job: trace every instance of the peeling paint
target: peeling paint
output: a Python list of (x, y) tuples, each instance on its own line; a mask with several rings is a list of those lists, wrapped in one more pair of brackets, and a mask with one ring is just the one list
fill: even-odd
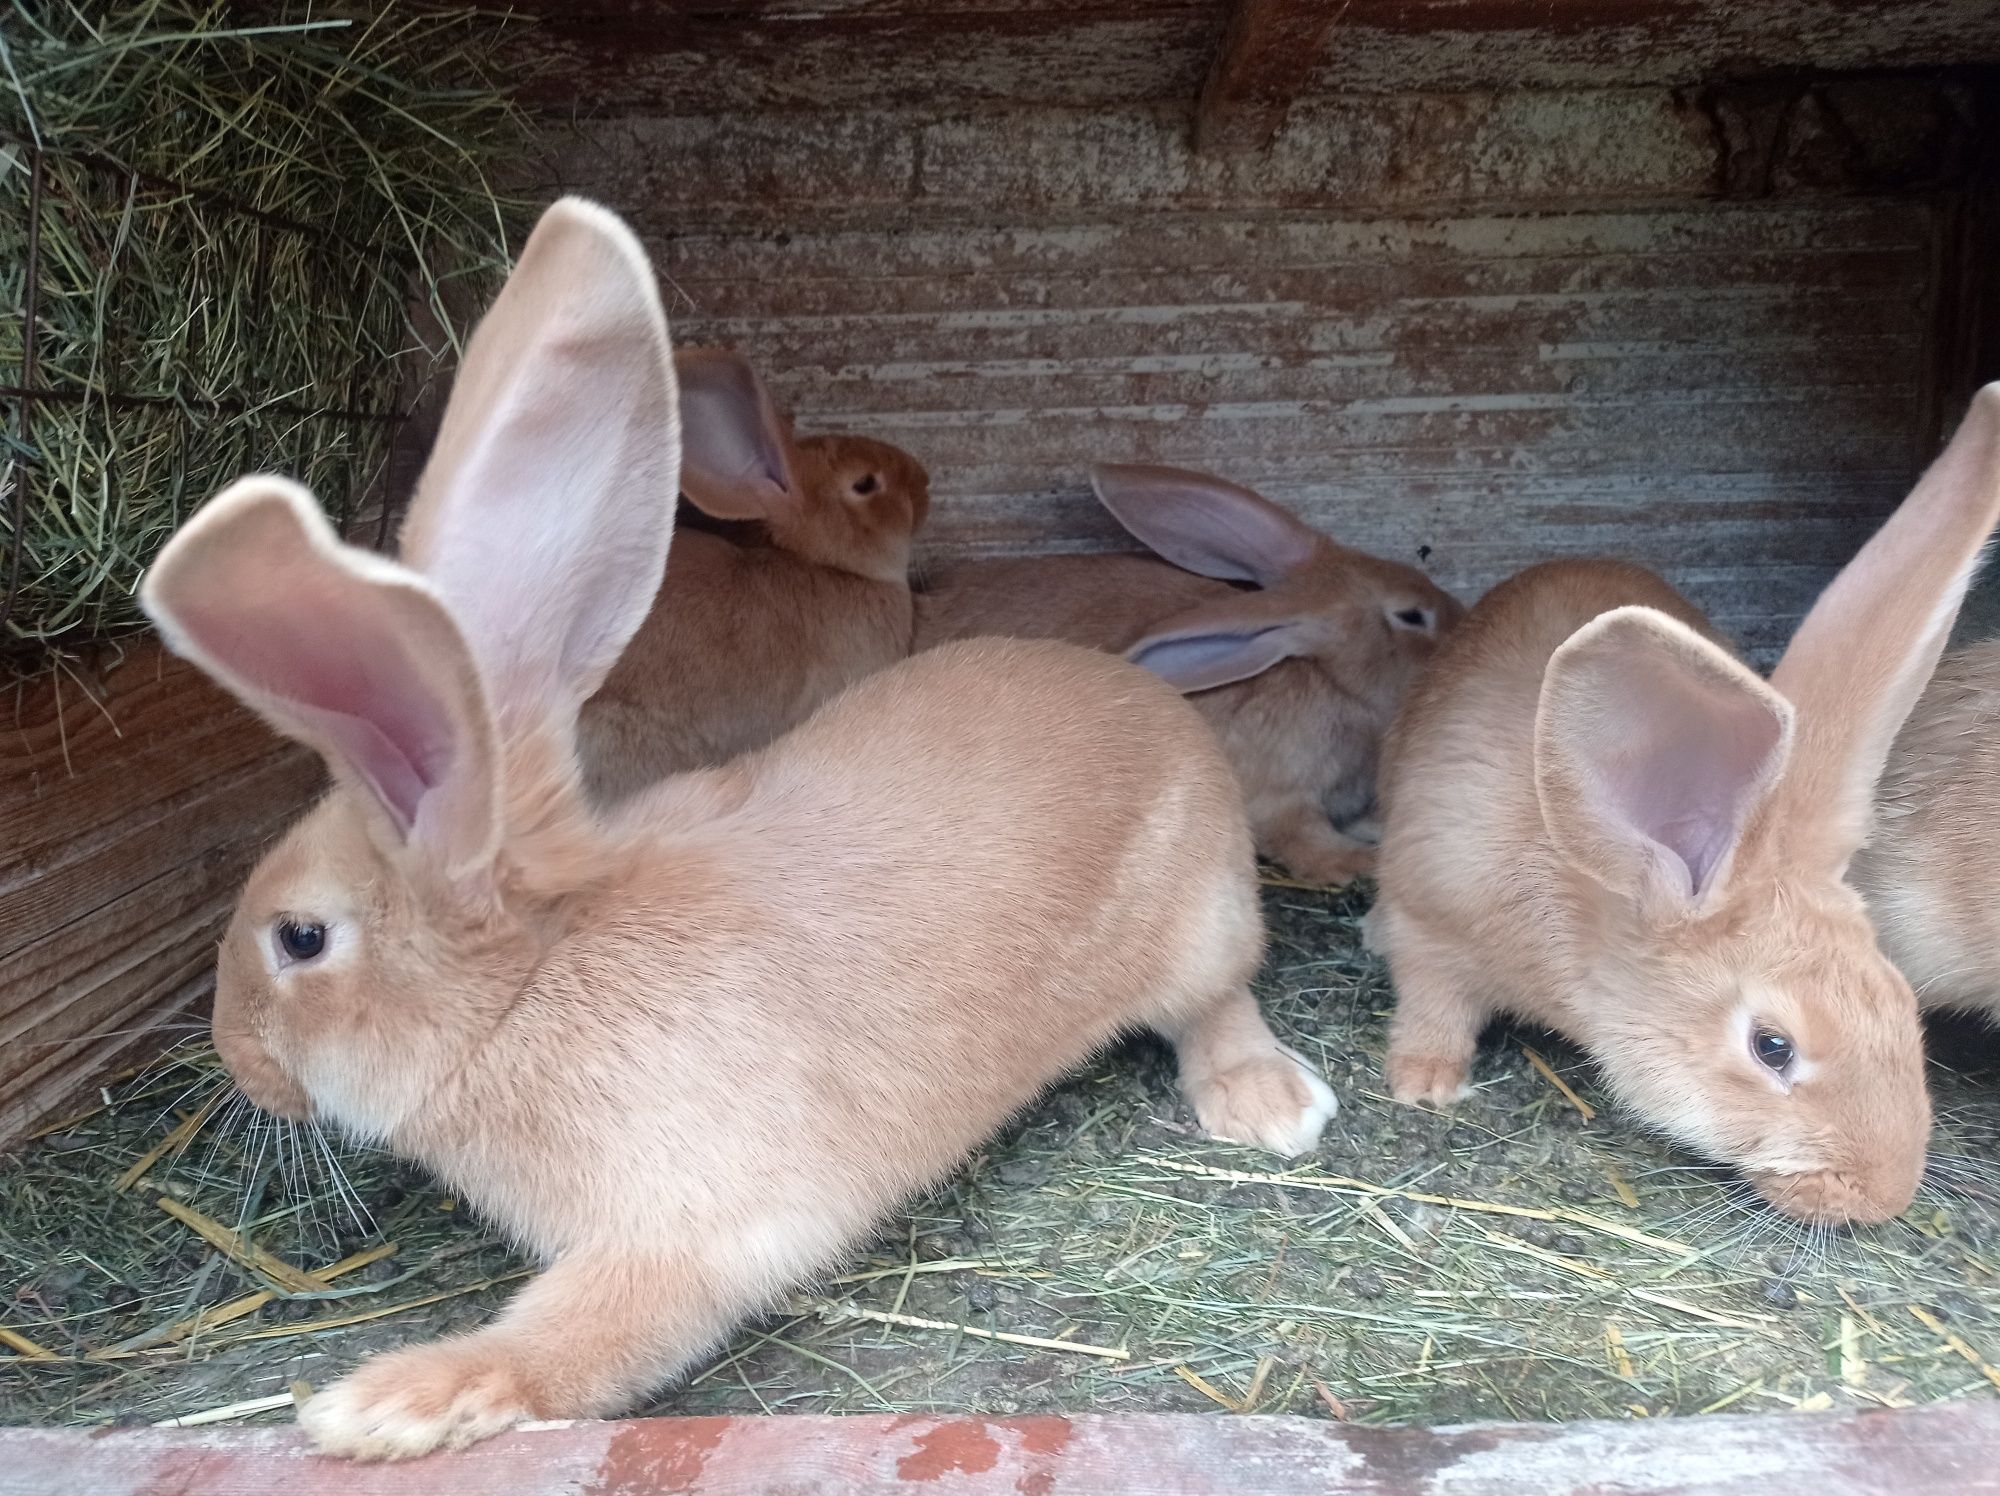
[(1360, 1427), (1295, 1417), (1144, 1415), (1017, 1419), (787, 1416), (590, 1423), (507, 1433), (462, 1452), (391, 1464), (359, 1464), (312, 1457), (297, 1431), (0, 1429), (0, 1496), (89, 1491), (95, 1496), (263, 1496), (274, 1490), (365, 1496), (649, 1496), (848, 1496), (905, 1491), (954, 1496), (1104, 1496), (1196, 1490), (1212, 1496), (1471, 1496), (1745, 1496), (1809, 1488), (1820, 1496), (1896, 1496), (1911, 1491), (2000, 1496), (2000, 1402), (1976, 1400), (1903, 1411), (1824, 1417), (1792, 1414), (1429, 1429)]
[(896, 1472), (899, 1478), (910, 1483), (929, 1483), (951, 1473), (979, 1474), (992, 1470), (1001, 1458), (1001, 1447), (984, 1420), (972, 1418), (941, 1421), (916, 1436), (914, 1449), (897, 1460)]
[(610, 1426), (615, 1430), (593, 1480), (578, 1496), (657, 1496), (698, 1491), (710, 1458), (725, 1440), (733, 1420), (722, 1417), (627, 1422)]
[(1766, 656), (1909, 483), (1918, 449), (1944, 208), (1927, 199), (1857, 197), (1510, 212), (1304, 215), (1225, 211), (1060, 225), (1032, 220), (1033, 204), (997, 200), (992, 212), (1022, 220), (962, 226), (927, 220), (897, 231), (814, 225), (776, 236), (685, 224), (675, 203), (630, 202), (667, 276), (677, 337), (742, 346), (806, 430), (858, 429), (909, 447), (930, 466), (936, 496), (922, 557), (1119, 548), (1130, 543), (1088, 495), (1090, 461), (1158, 461), (1218, 471), (1252, 484), (1350, 544), (1415, 561), (1467, 597), (1530, 561), (1557, 555), (1619, 553), (1666, 570), (1753, 652)]

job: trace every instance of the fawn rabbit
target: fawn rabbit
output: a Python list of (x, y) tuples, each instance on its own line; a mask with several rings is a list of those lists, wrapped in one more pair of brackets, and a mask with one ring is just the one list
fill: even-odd
[(1389, 1043), (1389, 1082), (1399, 1100), (1444, 1103), (1462, 1095), (1479, 1031), (1494, 1011), (1512, 1011), (1576, 1037), (1638, 1114), (1687, 1145), (1735, 1166), (1780, 1210), (1814, 1221), (1881, 1221), (1906, 1209), (1920, 1176), (1929, 1125), (1920, 1030), (1910, 987), (1878, 950), (1863, 905), (1842, 878), (1869, 825), (1871, 798), (1891, 743), (1941, 652), (1980, 549), (2000, 512), (2000, 385), (1980, 393), (1954, 440), (1901, 506), (1818, 598), (1767, 684), (1723, 647), (1698, 611), (1652, 573), (1615, 562), (1553, 562), (1500, 585), (1474, 608), (1400, 712), (1385, 753), (1385, 834), (1370, 942), (1388, 957), (1398, 1000)]
[(1333, 1097), (1267, 1029), (1247, 988), (1263, 943), (1250, 841), (1228, 767), (1195, 712), (1145, 671), (1068, 645), (987, 641), (938, 651), (868, 678), (765, 750), (662, 781), (599, 818), (580, 793), (574, 719), (645, 615), (666, 567), (680, 454), (666, 325), (643, 252), (610, 213), (570, 199), (548, 210), (470, 346), (393, 561), (341, 545), (306, 492), (276, 477), (241, 479), (183, 525), (145, 578), (141, 600), (176, 649), (330, 766), (333, 788), (253, 870), (219, 950), (213, 1033), (222, 1060), (253, 1102), (286, 1116), (315, 1115), (432, 1167), (545, 1265), (486, 1329), (378, 1357), (304, 1403), (300, 1420), (326, 1451), (398, 1457), (477, 1439), (521, 1419), (613, 1413), (717, 1342), (739, 1318), (838, 1258), (904, 1197), (936, 1181), (1010, 1114), (1119, 1031), (1152, 1026), (1173, 1041), (1196, 1116), (1213, 1133), (1294, 1153), (1312, 1144)]
[(1342, 547), (1248, 488), (1200, 473), (1167, 467), (1100, 465), (1092, 469), (1092, 484), (1107, 510), (1157, 555), (1059, 556), (964, 562), (938, 570), (918, 596), (917, 647), (981, 635), (1056, 638), (1125, 654), (1188, 693), (1218, 736), (1243, 789), (1258, 851), (1302, 878), (1337, 886), (1370, 869), (1374, 850), (1342, 830), (1372, 806), (1378, 746), (1403, 693), (1464, 609), (1414, 568)]
[(912, 538), (929, 511), (928, 476), (914, 456), (888, 444), (849, 434), (795, 439), (747, 362), (731, 351), (690, 349), (676, 355), (682, 439), (682, 492), (698, 511), (717, 520), (745, 522), (751, 543), (708, 531), (684, 530), (674, 542), (670, 576), (631, 642), (579, 719), (579, 743), (588, 791), (600, 803), (614, 802), (671, 772), (719, 764), (778, 736), (846, 685), (907, 656), (913, 629), (908, 570)]
[(1971, 1009), (2000, 1019), (2000, 640), (1955, 650), (1943, 658), (1892, 749), (1877, 795), (1874, 833), (1854, 861), (1849, 878), (1868, 903), (1882, 949), (1911, 982), (1921, 1007)]

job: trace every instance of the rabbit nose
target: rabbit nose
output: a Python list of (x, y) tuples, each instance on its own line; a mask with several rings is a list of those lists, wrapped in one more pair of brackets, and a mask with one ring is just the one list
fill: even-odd
[(259, 1109), (282, 1118), (301, 1121), (311, 1115), (313, 1105), (303, 1088), (284, 1071), (255, 1038), (241, 1031), (217, 1026), (213, 1033), (217, 1054), (240, 1090)]
[(1908, 1205), (1913, 1191), (1884, 1190), (1879, 1182), (1832, 1170), (1803, 1173), (1752, 1172), (1750, 1182), (1770, 1204), (1784, 1214), (1811, 1224), (1876, 1224), (1896, 1218)]

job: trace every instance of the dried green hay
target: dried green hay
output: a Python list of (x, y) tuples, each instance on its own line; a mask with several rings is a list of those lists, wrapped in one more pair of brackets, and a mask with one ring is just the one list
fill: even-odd
[[(1933, 1183), (1904, 1221), (1850, 1234), (1805, 1231), (1762, 1210), (1726, 1172), (1697, 1165), (1633, 1126), (1574, 1052), (1541, 1035), (1509, 1036), (1482, 1057), (1475, 1097), (1447, 1115), (1394, 1106), (1378, 1091), (1388, 994), (1380, 965), (1357, 945), (1362, 896), (1267, 889), (1273, 946), (1260, 993), (1276, 1025), (1333, 1080), (1344, 1107), (1316, 1155), (1291, 1162), (1203, 1140), (1174, 1095), (1170, 1055), (1150, 1041), (1125, 1045), (1049, 1095), (935, 1196), (917, 1202), (837, 1276), (749, 1325), (653, 1412), (1154, 1410), (1291, 1412), (1368, 1422), (1605, 1417), (1906, 1404), (1994, 1392), (2000, 1368), (2000, 1231), (1992, 1148), (2000, 1120), (1991, 1074), (1935, 1073), (1941, 1121)], [(246, 1114), (211, 1113), (177, 1157), (161, 1156), (123, 1193), (116, 1186), (218, 1079), (196, 1032), (192, 1051), (0, 1164), (0, 1326), (58, 1359), (1, 1349), (0, 1420), (79, 1423), (162, 1419), (277, 1398), (297, 1379), (321, 1385), (374, 1350), (478, 1323), (511, 1293), (521, 1264), (434, 1181), (379, 1154), (339, 1150), (344, 1183), (312, 1138), (245, 1128)], [(272, 1295), (235, 1318), (167, 1339), (205, 1305), (235, 1306), (271, 1286), (153, 1203), (164, 1191), (300, 1269), (395, 1247), (309, 1296)], [(1523, 1036), (1596, 1116), (1586, 1117), (1523, 1056)], [(1954, 1054), (1980, 1044), (1973, 1029), (1948, 1037)]]
[(377, 6), (264, 5), (251, 23), (225, 0), (0, 0), (0, 381), (7, 393), (0, 445), (0, 658), (25, 671), (63, 647), (112, 636), (140, 624), (132, 594), (137, 575), (183, 516), (244, 471), (278, 470), (310, 485), (343, 527), (368, 503), (399, 415), (450, 349), (456, 308), (481, 303), (517, 215), (489, 184), (530, 150), (528, 127), (495, 84), (499, 22), (490, 16)]

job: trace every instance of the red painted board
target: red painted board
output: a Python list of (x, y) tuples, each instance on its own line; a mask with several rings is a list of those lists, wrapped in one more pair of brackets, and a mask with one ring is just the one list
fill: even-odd
[(1813, 1496), (1989, 1496), (2000, 1491), (2000, 1402), (1981, 1400), (1906, 1411), (1433, 1429), (1359, 1427), (1298, 1418), (1179, 1415), (1040, 1417), (990, 1420), (963, 1416), (674, 1418), (529, 1427), (458, 1453), (393, 1465), (360, 1465), (319, 1458), (289, 1428), (221, 1431), (0, 1429), (0, 1496), (269, 1496), (275, 1492), (362, 1496), (845, 1496), (865, 1492), (921, 1492), (936, 1496), (1449, 1496), (1767, 1496), (1774, 1492), (1811, 1492)]

